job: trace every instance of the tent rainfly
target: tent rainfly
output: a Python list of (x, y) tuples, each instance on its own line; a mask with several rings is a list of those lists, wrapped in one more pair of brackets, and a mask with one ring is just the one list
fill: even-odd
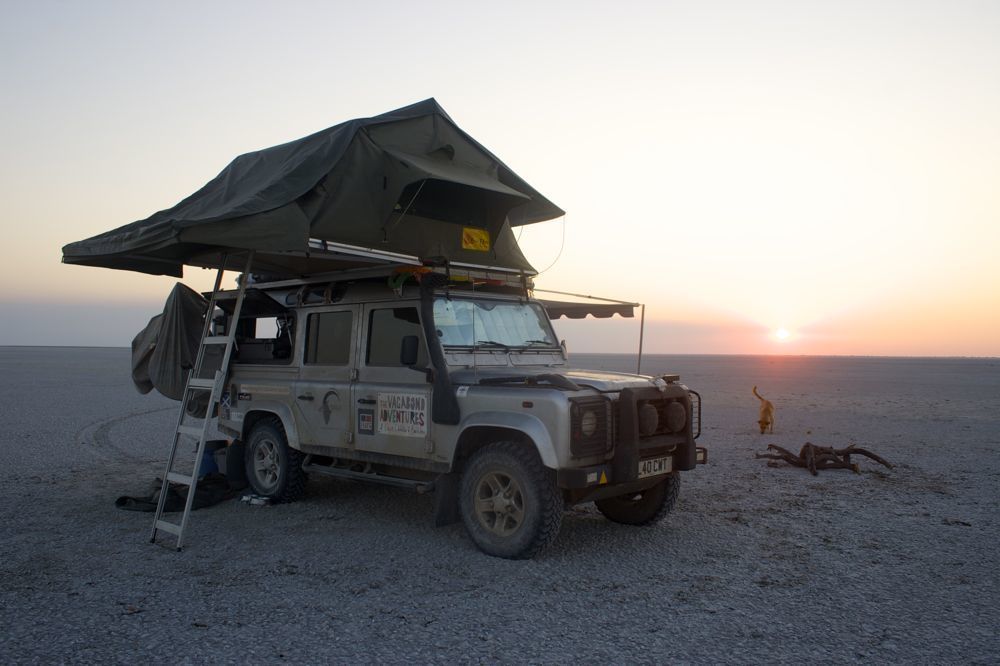
[(557, 218), (565, 213), (538, 192), (451, 120), (433, 98), (371, 118), (352, 120), (295, 141), (237, 157), (219, 175), (177, 205), (141, 220), (63, 247), (63, 262), (181, 277), (183, 265), (219, 268), (227, 254), (255, 249), (255, 273), (292, 277), (388, 262), (486, 266), (531, 275), (535, 273), (518, 247), (511, 227)]

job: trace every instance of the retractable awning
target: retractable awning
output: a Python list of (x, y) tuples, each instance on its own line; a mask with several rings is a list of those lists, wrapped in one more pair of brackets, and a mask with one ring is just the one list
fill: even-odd
[(599, 318), (610, 318), (617, 314), (623, 317), (630, 318), (634, 317), (634, 308), (640, 304), (628, 303), (588, 303), (541, 300), (543, 306), (551, 319), (557, 319), (563, 317), (571, 319), (583, 319), (589, 315)]

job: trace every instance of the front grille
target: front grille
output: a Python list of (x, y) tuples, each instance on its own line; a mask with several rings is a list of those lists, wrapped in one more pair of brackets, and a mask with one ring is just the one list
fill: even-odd
[[(586, 457), (606, 454), (611, 450), (613, 443), (612, 433), (613, 429), (611, 401), (603, 398), (587, 398), (583, 399), (571, 399), (571, 433), (570, 442), (571, 454), (575, 457)], [(583, 429), (584, 414), (592, 413), (596, 422), (592, 434), (584, 436)]]

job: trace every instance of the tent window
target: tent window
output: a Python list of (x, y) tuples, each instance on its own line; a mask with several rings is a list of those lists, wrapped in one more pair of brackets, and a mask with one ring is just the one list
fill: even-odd
[(479, 226), (486, 226), (491, 221), (501, 221), (508, 210), (525, 201), (518, 197), (442, 180), (428, 179), (409, 184), (403, 191), (395, 207), (395, 212), (400, 213), (405, 210), (408, 217), (421, 217), (453, 223), (464, 224), (475, 223)]

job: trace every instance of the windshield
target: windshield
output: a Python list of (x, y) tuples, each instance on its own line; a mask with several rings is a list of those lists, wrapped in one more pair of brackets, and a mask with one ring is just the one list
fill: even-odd
[(436, 298), (434, 305), (434, 321), (437, 334), (444, 347), (507, 348), (554, 348), (558, 345), (546, 314), (539, 304), (532, 303)]

